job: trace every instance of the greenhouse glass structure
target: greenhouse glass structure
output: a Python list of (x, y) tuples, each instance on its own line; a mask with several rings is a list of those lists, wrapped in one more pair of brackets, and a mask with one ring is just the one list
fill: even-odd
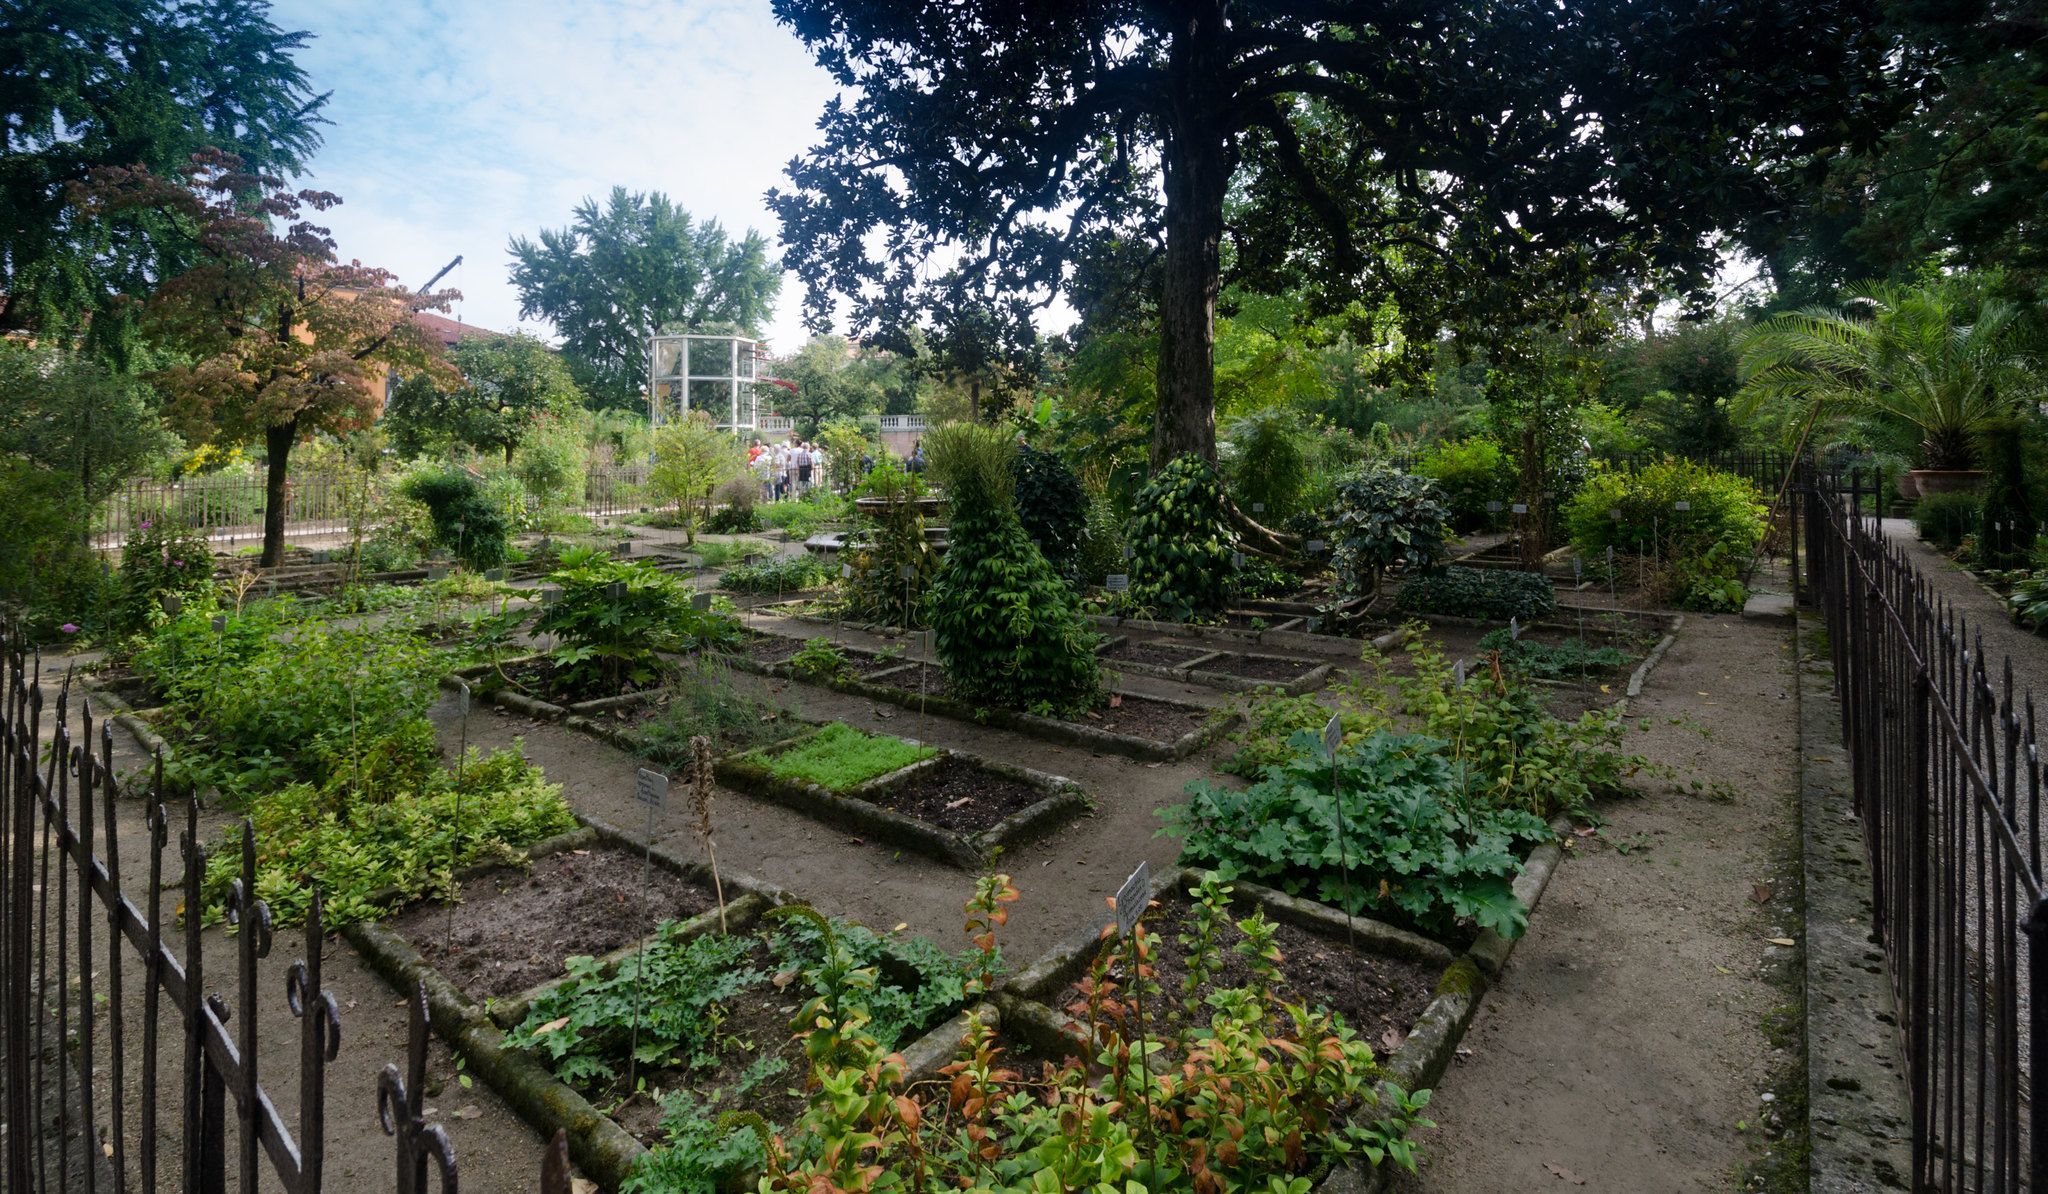
[(720, 429), (741, 432), (756, 430), (760, 424), (760, 406), (756, 392), (765, 351), (759, 341), (739, 335), (683, 333), (654, 335), (651, 341), (651, 420), (655, 427), (680, 419), (692, 411), (706, 411)]

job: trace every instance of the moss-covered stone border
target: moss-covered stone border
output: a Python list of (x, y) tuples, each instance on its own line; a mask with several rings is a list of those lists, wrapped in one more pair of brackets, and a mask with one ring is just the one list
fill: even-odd
[[(777, 803), (872, 839), (905, 848), (974, 872), (986, 867), (996, 854), (1050, 834), (1092, 806), (1093, 801), (1081, 787), (1067, 778), (961, 751), (939, 749), (939, 754), (842, 791), (781, 776), (751, 761), (745, 751), (726, 756), (716, 763), (718, 779), (727, 787)], [(980, 833), (964, 834), (883, 807), (888, 794), (949, 758), (960, 760), (978, 769), (1027, 784), (1043, 794), (1039, 800)], [(815, 736), (815, 729), (762, 749), (773, 754)]]
[(1015, 710), (978, 708), (952, 698), (895, 688), (876, 682), (899, 674), (926, 661), (910, 660), (900, 668), (887, 669), (864, 679), (809, 678), (796, 676), (783, 664), (765, 664), (739, 655), (724, 655), (729, 666), (752, 673), (804, 683), (944, 717), (1012, 730), (1035, 738), (1145, 761), (1175, 761), (1206, 747), (1242, 721), (1242, 712), (1205, 706), (1146, 693), (1123, 694), (1136, 698), (1203, 712), (1211, 721), (1171, 741), (1130, 735)]

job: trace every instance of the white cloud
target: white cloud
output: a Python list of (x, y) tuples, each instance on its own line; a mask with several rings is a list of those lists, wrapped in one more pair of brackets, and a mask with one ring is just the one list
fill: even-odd
[[(517, 325), (518, 299), (507, 278), (507, 240), (568, 223), (575, 202), (617, 186), (664, 192), (699, 219), (717, 219), (736, 235), (751, 227), (773, 236), (779, 231), (762, 198), (789, 160), (813, 143), (816, 117), (835, 89), (792, 34), (775, 24), (764, 0), (610, 0), (569, 6), (534, 0), (457, 0), (429, 5), (353, 0), (282, 0), (273, 11), (276, 24), (316, 35), (297, 59), (319, 90), (332, 90), (325, 143), (302, 183), (341, 194), (345, 203), (328, 214), (342, 254), (393, 270), (416, 286), (458, 253), (466, 263), (443, 284), (463, 288), (462, 318), (478, 325), (507, 329)], [(771, 324), (771, 339), (784, 348), (801, 341), (800, 291), (790, 276)]]

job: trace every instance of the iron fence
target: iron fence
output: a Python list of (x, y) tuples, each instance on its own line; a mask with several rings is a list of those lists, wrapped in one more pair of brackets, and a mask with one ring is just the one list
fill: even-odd
[(1882, 478), (1824, 476), (1807, 464), (1801, 467), (1808, 574), (1806, 593), (1824, 612), (1859, 817), (1873, 874), (1874, 919), (1895, 997), (1912, 1107), (1913, 1189), (1980, 1192), (2048, 1191), (2048, 1109), (2031, 1085), (2033, 1050), (2048, 1040), (2048, 1011), (2034, 996), (2048, 987), (2048, 905), (2042, 871), (2042, 765), (2032, 693), (2016, 686), (2013, 662), (1988, 660), (1980, 637), (1892, 542), (1864, 503), (1878, 501)]
[[(295, 1118), (282, 1115), (260, 1079), (258, 1039), (265, 1019), (258, 967), (274, 943), (269, 908), (255, 893), (254, 837), (247, 821), (241, 828), (239, 877), (228, 886), (225, 914), (236, 928), (230, 999), (213, 988), (200, 933), (207, 857), (196, 800), (167, 805), (159, 781), (145, 794), (147, 879), (138, 904), (125, 887), (111, 727), (81, 705), (79, 738), (71, 737), (67, 683), (45, 727), (42, 669), (17, 634), (0, 632), (0, 958), (0, 1194), (176, 1189), (206, 1194), (226, 1190), (231, 1168), (240, 1191), (275, 1184), (295, 1194), (322, 1190), (326, 1135), (326, 1070), (341, 1048), (340, 1010), (320, 978), (323, 932), (317, 895), (305, 927), (303, 956), (287, 967), (283, 994), (299, 1042)], [(458, 1188), (454, 1150), (443, 1128), (425, 1122), (421, 1105), (427, 1038), (425, 992), (414, 991), (407, 1070), (385, 1066), (374, 1109), (396, 1147), (396, 1188), (403, 1194), (425, 1190), (431, 1173), (445, 1192)], [(178, 867), (179, 908), (165, 909), (166, 861)], [(175, 819), (183, 822), (175, 850), (168, 845)]]
[[(131, 535), (163, 519), (204, 532), (219, 543), (261, 539), (267, 500), (265, 478), (248, 472), (195, 477), (173, 482), (134, 480), (120, 487), (97, 511), (92, 528), (94, 547), (105, 550), (118, 549)], [(293, 473), (286, 484), (286, 534), (297, 537), (348, 533), (350, 475), (338, 471)], [(593, 518), (608, 518), (635, 512), (649, 506), (648, 466), (613, 464), (590, 468), (586, 472), (581, 503), (570, 508)], [(529, 512), (548, 504), (542, 496), (529, 491), (520, 498)], [(352, 481), (360, 489), (360, 473)]]

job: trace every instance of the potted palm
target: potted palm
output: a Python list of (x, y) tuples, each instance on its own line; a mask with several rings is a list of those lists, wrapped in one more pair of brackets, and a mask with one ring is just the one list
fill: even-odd
[(2000, 301), (1974, 304), (1954, 286), (1908, 286), (1878, 282), (1855, 288), (1839, 309), (1819, 307), (1777, 315), (1757, 325), (1743, 340), (1738, 414), (1748, 418), (1765, 402), (1783, 402), (1802, 413), (1801, 426), (1809, 429), (1822, 414), (1859, 413), (1911, 430), (1918, 435), (1917, 466), (1902, 477), (1901, 490), (1911, 496), (1973, 488), (1984, 475), (1975, 465), (1975, 441), (1989, 426), (2048, 395), (2038, 364), (2020, 344), (2018, 308)]

